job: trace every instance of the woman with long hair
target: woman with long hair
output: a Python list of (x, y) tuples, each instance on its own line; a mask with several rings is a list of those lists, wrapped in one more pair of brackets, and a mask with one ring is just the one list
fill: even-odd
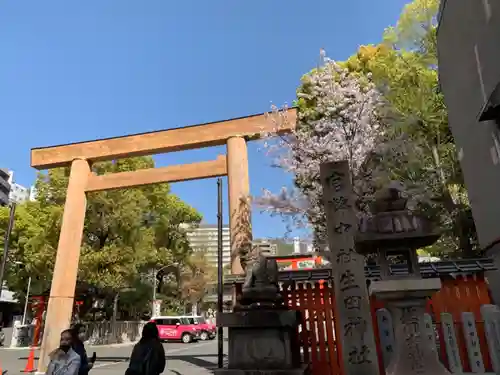
[(72, 347), (75, 352), (80, 355), (81, 361), (80, 367), (78, 375), (87, 375), (92, 368), (95, 361), (95, 357), (89, 360), (84, 344), (85, 336), (85, 326), (79, 323), (78, 323), (73, 326), (71, 330), (72, 336)]
[(129, 367), (126, 372), (126, 375), (159, 375), (164, 371), (166, 363), (164, 348), (159, 338), (159, 333), (156, 324), (152, 322), (148, 322), (144, 327), (142, 332), (142, 336), (139, 342), (134, 347), (130, 359)]

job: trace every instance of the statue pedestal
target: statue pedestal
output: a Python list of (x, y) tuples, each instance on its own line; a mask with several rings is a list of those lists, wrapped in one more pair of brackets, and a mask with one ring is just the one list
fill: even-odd
[(375, 281), (370, 286), (370, 292), (378, 299), (386, 302), (386, 307), (390, 310), (393, 317), (396, 344), (392, 359), (386, 370), (386, 375), (450, 375), (449, 371), (440, 362), (437, 354), (426, 339), (424, 316), (427, 299), (441, 288), (441, 280), (437, 279), (398, 279)]
[(228, 368), (214, 370), (215, 374), (230, 375), (301, 375), (306, 373), (307, 366), (302, 366), (300, 362), (300, 350), (298, 344), (297, 327), (300, 322), (300, 312), (290, 310), (254, 309), (219, 314), (217, 318), (217, 326), (228, 327), (229, 332), (228, 345)]

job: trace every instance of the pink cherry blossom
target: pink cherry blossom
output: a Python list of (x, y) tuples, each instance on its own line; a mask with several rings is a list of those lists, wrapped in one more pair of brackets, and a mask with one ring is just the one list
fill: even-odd
[[(315, 105), (299, 106), (297, 127), (294, 132), (285, 136), (277, 135), (277, 131), (267, 136), (264, 146), (274, 165), (284, 169), (293, 174), (295, 186), (291, 188), (284, 187), (278, 194), (265, 190), (262, 196), (254, 198), (254, 203), (261, 209), (282, 217), (297, 226), (308, 226), (313, 229), (316, 246), (325, 243), (326, 232), (325, 227), (326, 220), (322, 202), (322, 188), (319, 177), (320, 164), (328, 161), (349, 160), (355, 192), (358, 198), (358, 209), (362, 211), (366, 195), (372, 190), (370, 184), (371, 174), (366, 169), (366, 159), (375, 149), (378, 139), (383, 135), (380, 117), (380, 112), (384, 104), (382, 95), (376, 88), (370, 77), (360, 77), (343, 68), (334, 61), (322, 56), (322, 66), (304, 77), (297, 94), (299, 100)], [(273, 104), (268, 120), (273, 121), (276, 131), (288, 121), (286, 107), (281, 109)]]

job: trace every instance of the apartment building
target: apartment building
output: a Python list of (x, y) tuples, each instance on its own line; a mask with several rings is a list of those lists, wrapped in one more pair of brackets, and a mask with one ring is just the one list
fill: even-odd
[[(194, 251), (204, 251), (208, 263), (217, 268), (218, 254), (218, 230), (217, 225), (205, 224), (201, 224), (196, 228), (190, 228), (189, 226), (185, 226), (188, 239)], [(230, 263), (231, 259), (230, 236), (229, 226), (225, 225), (222, 229), (222, 239), (223, 267)]]
[[(480, 244), (488, 253), (497, 259), (497, 266), (500, 270), (500, 227), (497, 222), (500, 211), (500, 38), (500, 2), (496, 0), (471, 1), (467, 0), (441, 0), (437, 32), (438, 50), (439, 74), (440, 85), (448, 111), (449, 125), (454, 137), (469, 196), (471, 206)], [(491, 288), (500, 284), (500, 271), (488, 275), (492, 295), (496, 302), (500, 304), (500, 288)]]

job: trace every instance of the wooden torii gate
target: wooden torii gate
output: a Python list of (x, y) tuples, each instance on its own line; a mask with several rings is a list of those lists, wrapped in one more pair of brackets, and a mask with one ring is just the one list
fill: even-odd
[[(252, 239), (250, 223), (248, 157), (246, 142), (260, 138), (260, 134), (276, 131), (286, 133), (292, 131), (296, 122), (296, 109), (289, 109), (286, 113), (287, 119), (280, 129), (274, 129), (275, 125), (262, 114), (206, 124), (106, 139), (41, 148), (31, 149), (31, 166), (39, 170), (71, 166), (70, 174), (53, 276), (38, 370), (44, 373), (48, 355), (58, 344), (61, 331), (69, 327), (72, 312), (86, 208), (86, 193), (88, 192), (140, 186), (163, 182), (175, 182), (228, 175), (229, 214), (231, 241), (231, 270), (234, 275), (243, 273), (239, 258), (240, 250), (249, 247)], [(92, 162), (194, 149), (222, 145), (227, 145), (227, 156), (219, 156), (216, 160), (190, 164), (148, 169), (97, 176), (91, 170)]]

